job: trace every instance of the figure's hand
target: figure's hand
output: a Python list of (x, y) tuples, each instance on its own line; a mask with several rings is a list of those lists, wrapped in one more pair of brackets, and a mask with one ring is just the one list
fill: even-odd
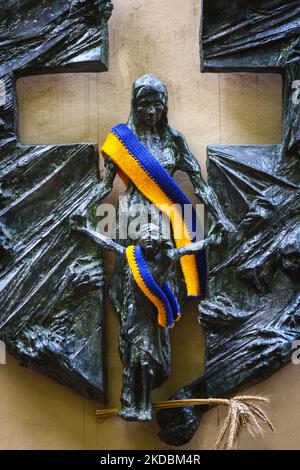
[(87, 216), (86, 212), (82, 211), (77, 211), (71, 215), (70, 218), (70, 229), (73, 231), (79, 232), (83, 230), (82, 229), (86, 228), (87, 222)]
[(219, 244), (220, 243), (220, 239), (214, 234), (211, 234), (209, 237), (204, 240), (203, 241), (203, 248), (206, 248), (210, 246), (215, 246)]
[(206, 329), (210, 331), (215, 330), (221, 330), (227, 327), (231, 327), (234, 325), (238, 325), (246, 321), (254, 312), (240, 310), (232, 303), (231, 299), (224, 294), (220, 294), (214, 299), (210, 301), (206, 300), (201, 302), (198, 320), (201, 325)]
[(197, 252), (207, 248), (207, 247), (217, 245), (218, 243), (218, 239), (216, 235), (215, 234), (211, 234), (207, 237), (209, 238), (204, 239), (201, 241), (193, 243), (192, 248), (194, 248), (194, 251), (198, 251)]
[(211, 244), (215, 245), (219, 245), (225, 239), (233, 235), (236, 235), (236, 226), (227, 219), (221, 221), (215, 222), (211, 229), (208, 237), (213, 239), (213, 241)]

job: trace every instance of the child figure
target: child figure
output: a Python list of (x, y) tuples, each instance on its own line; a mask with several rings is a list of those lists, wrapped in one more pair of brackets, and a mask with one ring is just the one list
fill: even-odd
[[(119, 349), (123, 367), (123, 383), (121, 397), (122, 406), (118, 415), (127, 420), (136, 421), (151, 421), (152, 411), (151, 390), (161, 386), (170, 374), (170, 348), (169, 329), (159, 325), (157, 309), (137, 284), (133, 271), (128, 264), (130, 286), (127, 286), (128, 296), (125, 300), (127, 308), (120, 311), (126, 311), (126, 316), (120, 316), (120, 336)], [(160, 289), (165, 287), (165, 274), (185, 255), (195, 254), (209, 245), (217, 243), (215, 237), (211, 235), (209, 238), (178, 249), (171, 246), (169, 241), (159, 236), (159, 228), (152, 224), (147, 224), (141, 228), (138, 248), (149, 270), (149, 274)], [(126, 258), (126, 248), (115, 242), (110, 238), (86, 227), (85, 220), (79, 216), (72, 217), (71, 228), (75, 231), (86, 235), (104, 249), (114, 251), (117, 256)], [(131, 302), (133, 295), (135, 300)]]

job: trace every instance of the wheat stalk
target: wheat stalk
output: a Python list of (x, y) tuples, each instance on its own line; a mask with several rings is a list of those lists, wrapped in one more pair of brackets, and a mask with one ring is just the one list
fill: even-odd
[[(274, 428), (266, 413), (261, 406), (270, 402), (269, 398), (260, 396), (240, 395), (229, 399), (219, 399), (215, 398), (201, 399), (173, 400), (158, 402), (153, 404), (153, 409), (159, 410), (166, 409), (181, 408), (193, 406), (228, 406), (228, 413), (221, 427), (217, 437), (216, 445), (216, 449), (233, 449), (237, 444), (240, 433), (242, 428), (246, 429), (252, 436), (263, 435), (264, 431), (263, 425), (265, 425), (274, 432)], [(105, 419), (117, 415), (119, 410), (116, 407), (111, 409), (102, 409), (96, 410), (96, 417), (99, 419)]]

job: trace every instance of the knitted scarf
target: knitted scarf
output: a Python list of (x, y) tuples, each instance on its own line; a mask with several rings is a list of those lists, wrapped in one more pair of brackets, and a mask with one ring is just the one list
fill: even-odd
[[(112, 159), (118, 167), (133, 183), (146, 198), (170, 218), (175, 242), (177, 248), (185, 247), (194, 241), (193, 233), (196, 229), (196, 213), (187, 197), (172, 177), (161, 164), (148, 150), (130, 129), (124, 124), (119, 124), (109, 133), (101, 149), (102, 153)], [(197, 255), (186, 255), (181, 258), (180, 262), (186, 286), (188, 297), (204, 297), (206, 287), (206, 268), (205, 251), (201, 250)], [(191, 217), (185, 220), (183, 216), (185, 206), (190, 206)], [(152, 295), (156, 294), (147, 286)], [(145, 289), (139, 285), (145, 294)], [(169, 320), (163, 324), (169, 325)], [(165, 307), (167, 313), (169, 308)], [(138, 255), (138, 260), (142, 259)]]

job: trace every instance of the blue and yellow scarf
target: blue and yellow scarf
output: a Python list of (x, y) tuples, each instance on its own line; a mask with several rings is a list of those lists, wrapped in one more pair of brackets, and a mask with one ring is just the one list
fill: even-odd
[[(184, 206), (192, 207), (190, 201), (175, 181), (157, 160), (139, 140), (133, 132), (124, 124), (119, 124), (109, 133), (100, 151), (111, 159), (118, 167), (134, 184), (144, 196), (170, 218), (176, 246), (178, 248), (185, 247), (194, 241), (192, 234), (196, 232), (196, 213), (193, 207), (190, 220), (183, 220)], [(188, 297), (204, 297), (206, 287), (206, 263), (204, 249), (196, 255), (187, 255), (182, 257), (180, 261), (186, 285)], [(140, 280), (143, 276), (137, 276), (136, 280), (143, 293), (157, 306), (149, 294), (156, 295), (151, 287), (146, 289)], [(171, 326), (171, 316), (166, 315), (166, 319), (161, 326)], [(175, 228), (181, 227), (181, 236), (176, 236)], [(137, 256), (137, 263), (141, 263), (141, 258)], [(133, 269), (133, 263), (129, 266)]]

